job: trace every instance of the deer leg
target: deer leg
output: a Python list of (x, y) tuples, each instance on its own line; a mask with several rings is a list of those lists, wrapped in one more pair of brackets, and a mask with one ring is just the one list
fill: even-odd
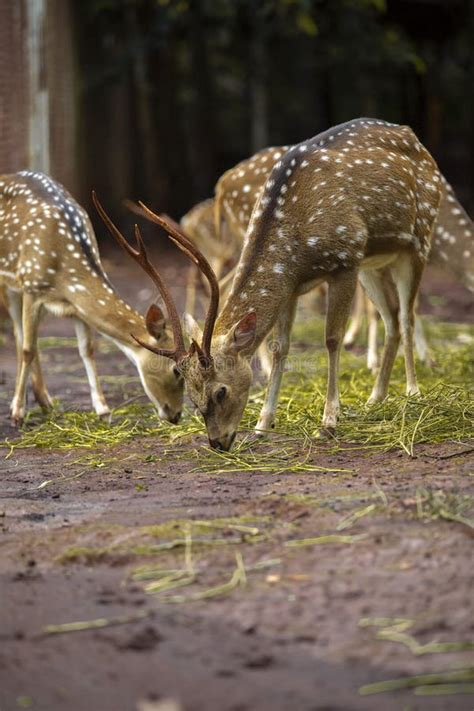
[(420, 391), (417, 382), (414, 355), (414, 329), (415, 319), (414, 306), (423, 269), (423, 265), (408, 254), (402, 254), (391, 269), (394, 281), (397, 289), (400, 307), (400, 328), (404, 350), (406, 378), (406, 395), (418, 395)]
[(359, 283), (356, 290), (355, 299), (352, 311), (349, 327), (346, 332), (344, 337), (343, 344), (345, 347), (349, 348), (353, 347), (356, 339), (361, 329), (365, 308), (365, 295)]
[(79, 319), (75, 319), (74, 322), (79, 352), (84, 364), (90, 388), (92, 404), (95, 411), (98, 416), (103, 417), (109, 416), (110, 411), (104, 396), (98, 376), (94, 354), (94, 346), (92, 332), (89, 326)]
[[(20, 374), (22, 359), (23, 330), (22, 321), (22, 297), (21, 293), (8, 289), (6, 293), (6, 303), (8, 311), (13, 323), (16, 346), (17, 360), (17, 371), (16, 380), (18, 380)], [(35, 398), (37, 402), (43, 410), (49, 410), (52, 406), (52, 400), (45, 385), (41, 368), (38, 351), (36, 351), (32, 364), (32, 385)], [(40, 313), (38, 316), (38, 324), (40, 319)]]
[(21, 368), (22, 348), (23, 339), (22, 316), (22, 298), (21, 294), (10, 289), (5, 289), (5, 305), (13, 324), (14, 335), (16, 347), (16, 383), (18, 380)]
[(22, 307), (22, 329), (23, 337), (21, 351), (20, 366), (16, 384), (15, 393), (12, 401), (10, 410), (13, 423), (17, 425), (21, 425), (24, 418), (26, 406), (26, 389), (29, 373), (34, 360), (37, 354), (37, 334), (40, 316), (41, 305), (35, 301), (33, 295), (24, 292)]
[(357, 285), (357, 274), (355, 270), (348, 270), (333, 278), (328, 285), (328, 292), (325, 341), (328, 354), (328, 376), (326, 398), (322, 424), (324, 430), (331, 433), (335, 430), (339, 408), (339, 399), (338, 376), (340, 353)]
[(390, 376), (398, 349), (400, 338), (398, 319), (398, 307), (393, 286), (387, 279), (383, 279), (380, 272), (372, 270), (361, 271), (359, 278), (367, 293), (379, 312), (384, 323), (385, 332), (384, 347), (381, 360), (381, 364), (370, 396), (367, 404), (372, 404), (383, 401), (387, 395)]
[(49, 411), (53, 406), (53, 401), (47, 389), (44, 379), (38, 353), (37, 351), (32, 363), (32, 385), (34, 396), (36, 401), (43, 411)]
[(431, 365), (435, 363), (430, 355), (430, 351), (426, 334), (421, 317), (415, 313), (414, 335), (415, 347), (418, 358), (425, 364)]
[[(53, 407), (53, 403), (46, 386), (43, 376), (38, 349), (36, 350), (32, 365), (32, 385), (34, 396), (36, 401), (43, 411), (48, 411)], [(38, 317), (38, 327), (41, 319), (43, 309), (40, 305)]]
[(265, 339), (261, 344), (258, 349), (258, 355), (260, 363), (260, 367), (268, 383), (270, 378), (272, 366), (272, 359), (270, 353), (269, 347), (269, 343)]
[(420, 360), (424, 363), (428, 363), (429, 359), (428, 353), (429, 349), (424, 328), (421, 319), (418, 315), (415, 315), (414, 334), (415, 348), (418, 356)]
[(268, 430), (274, 426), (274, 419), (276, 411), (285, 362), (287, 356), (289, 351), (291, 330), (295, 316), (297, 297), (290, 297), (286, 305), (282, 310), (274, 327), (273, 337), (272, 358), (272, 365), (264, 403), (255, 429), (258, 432)]
[(367, 359), (367, 367), (375, 375), (379, 365), (379, 358), (377, 337), (378, 317), (377, 311), (371, 300), (365, 296), (367, 317), (368, 317), (368, 336)]

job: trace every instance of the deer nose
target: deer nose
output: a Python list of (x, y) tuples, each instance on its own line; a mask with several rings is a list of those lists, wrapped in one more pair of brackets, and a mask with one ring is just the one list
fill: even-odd
[(234, 441), (236, 434), (235, 430), (233, 433), (225, 435), (218, 439), (209, 439), (210, 446), (214, 449), (221, 451), (229, 451)]
[(179, 421), (181, 417), (181, 411), (176, 412), (174, 413), (168, 404), (165, 404), (163, 408), (164, 411), (166, 416), (166, 419), (173, 424), (177, 424)]

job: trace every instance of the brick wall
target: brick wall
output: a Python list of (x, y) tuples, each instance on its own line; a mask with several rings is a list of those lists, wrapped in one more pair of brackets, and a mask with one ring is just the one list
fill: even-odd
[(78, 105), (76, 87), (76, 61), (74, 21), (71, 3), (67, 0), (48, 0), (47, 16), (46, 53), (47, 82), (49, 90), (50, 158), (51, 175), (65, 185), (76, 196), (79, 184), (76, 148), (76, 134)]
[(26, 10), (24, 0), (0, 0), (0, 173), (12, 172), (25, 167), (27, 163), (28, 147), (28, 76), (26, 46)]
[[(76, 146), (77, 105), (76, 100), (74, 23), (70, 0), (45, 0), (45, 19), (43, 31), (36, 51), (32, 55), (29, 49), (29, 11), (36, 0), (0, 0), (0, 173), (12, 172), (27, 167), (45, 169), (75, 194), (78, 186)], [(40, 87), (46, 91), (48, 107), (46, 117), (46, 126), (48, 141), (44, 141), (48, 154), (42, 166), (41, 154), (33, 160), (30, 142), (30, 121), (33, 114), (33, 76), (39, 77)]]

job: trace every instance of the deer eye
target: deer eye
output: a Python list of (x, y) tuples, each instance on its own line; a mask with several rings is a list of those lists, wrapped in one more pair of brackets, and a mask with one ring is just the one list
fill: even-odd
[(176, 379), (180, 379), (182, 376), (180, 371), (175, 365), (172, 370), (173, 370), (173, 374), (175, 375)]
[(216, 400), (218, 403), (222, 403), (226, 396), (227, 392), (227, 388), (225, 386), (221, 386), (223, 387), (220, 387), (215, 396)]

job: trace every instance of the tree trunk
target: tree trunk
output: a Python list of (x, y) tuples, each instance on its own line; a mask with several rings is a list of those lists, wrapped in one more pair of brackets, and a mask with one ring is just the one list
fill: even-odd
[(30, 168), (48, 173), (50, 172), (50, 147), (49, 142), (50, 138), (49, 121), (49, 91), (47, 77), (45, 37), (45, 25), (47, 9), (47, 0), (27, 0), (27, 16), (29, 79), (30, 103), (29, 130), (29, 156), (28, 163)]
[(144, 187), (144, 198), (149, 201), (157, 191), (161, 194), (167, 193), (167, 185), (161, 179), (161, 175), (154, 169), (158, 162), (158, 155), (157, 132), (151, 104), (151, 88), (148, 79), (148, 64), (136, 7), (129, 7), (126, 14), (128, 26), (133, 48), (132, 71), (132, 77), (139, 145), (140, 182)]
[(261, 13), (256, 10), (251, 13), (251, 36), (249, 56), (250, 63), (249, 67), (250, 101), (251, 148), (253, 153), (269, 145), (268, 115), (267, 108), (267, 52), (262, 18)]
[(191, 137), (191, 158), (194, 188), (200, 200), (208, 196), (211, 192), (216, 179), (216, 147), (219, 143), (214, 91), (207, 46), (205, 40), (206, 36), (200, 3), (194, 2), (190, 5), (191, 21), (191, 40), (192, 84), (194, 88), (192, 125), (189, 126)]

